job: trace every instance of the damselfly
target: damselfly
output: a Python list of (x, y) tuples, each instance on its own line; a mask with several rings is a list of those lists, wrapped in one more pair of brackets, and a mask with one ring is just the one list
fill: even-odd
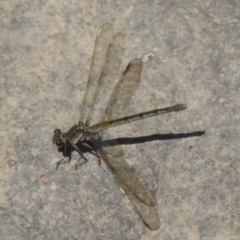
[[(53, 133), (52, 141), (59, 149), (63, 149), (63, 155), (68, 156), (67, 152), (69, 147), (73, 148), (79, 153), (80, 157), (75, 166), (76, 167), (86, 162), (86, 158), (81, 150), (81, 146), (86, 148), (98, 158), (99, 164), (103, 160), (112, 174), (121, 189), (129, 198), (145, 225), (152, 230), (158, 230), (160, 227), (160, 221), (157, 212), (155, 208), (157, 201), (154, 195), (147, 186), (136, 174), (131, 171), (131, 168), (123, 158), (123, 152), (120, 146), (108, 146), (104, 145), (102, 140), (105, 135), (105, 131), (109, 128), (165, 113), (180, 111), (186, 109), (186, 104), (178, 104), (168, 107), (119, 118), (129, 101), (140, 81), (142, 69), (142, 61), (138, 57), (130, 62), (122, 76), (113, 89), (103, 116), (100, 122), (94, 125), (90, 125), (95, 106), (105, 97), (111, 86), (115, 86), (114, 77), (121, 63), (124, 41), (124, 36), (121, 32), (113, 36), (113, 25), (110, 23), (105, 23), (100, 30), (96, 38), (92, 58), (87, 85), (83, 98), (82, 107), (80, 114), (79, 122), (71, 127), (68, 131), (64, 133), (57, 129)], [(62, 164), (70, 161), (71, 157), (65, 157), (57, 163), (57, 167)]]

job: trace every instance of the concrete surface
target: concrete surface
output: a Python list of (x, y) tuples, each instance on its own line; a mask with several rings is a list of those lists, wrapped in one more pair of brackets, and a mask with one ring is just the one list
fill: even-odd
[[(0, 239), (144, 239), (193, 239), (213, 240), (240, 239), (240, 167), (239, 156), (240, 136), (239, 132), (240, 42), (240, 8), (238, 0), (178, 1), (115, 1), (111, 0), (101, 1), (13, 1), (1, 1), (0, 14), (1, 36), (0, 91)], [(89, 162), (74, 172), (74, 160), (78, 156), (74, 154), (72, 163), (61, 166), (57, 172), (54, 165), (62, 156), (51, 142), (52, 132), (56, 127), (66, 130), (77, 122), (80, 103), (87, 79), (94, 40), (100, 26), (107, 21), (114, 24), (116, 32), (122, 31), (125, 35), (125, 45), (122, 72), (130, 60), (136, 57), (143, 58), (144, 64), (141, 83), (125, 113), (134, 113), (172, 105), (176, 103), (186, 103), (189, 107), (184, 111), (129, 124), (109, 131), (112, 137), (133, 137), (164, 133), (186, 133), (206, 130), (206, 136), (164, 141), (153, 141), (139, 144), (124, 146), (125, 158), (140, 174), (144, 174), (156, 195), (158, 200), (157, 208), (161, 222), (160, 231), (152, 232), (145, 227), (134, 211), (128, 199), (118, 188), (114, 182), (110, 173), (101, 169), (93, 156), (87, 155)]]

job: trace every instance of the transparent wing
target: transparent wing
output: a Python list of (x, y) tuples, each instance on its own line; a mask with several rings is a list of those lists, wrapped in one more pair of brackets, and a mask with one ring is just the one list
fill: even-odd
[(112, 152), (115, 147), (111, 146), (107, 147), (103, 148), (105, 149), (100, 149), (100, 152), (103, 159), (105, 163), (111, 172), (117, 183), (122, 190), (128, 195), (133, 195), (140, 200), (140, 201), (149, 206), (154, 206), (158, 203), (155, 197), (142, 180), (135, 174), (135, 170), (129, 166), (127, 162), (121, 157), (117, 157), (112, 154)]
[[(92, 108), (92, 110), (90, 116), (90, 122), (92, 117), (94, 110), (98, 110), (102, 114), (98, 114), (101, 116), (105, 109), (106, 103), (106, 101), (109, 96), (112, 91), (115, 84), (118, 79), (118, 74), (119, 70), (122, 60), (123, 49), (124, 43), (124, 35), (121, 33), (117, 33), (113, 38), (113, 40), (108, 50), (107, 56), (106, 58), (101, 81), (99, 85), (98, 92), (96, 98), (97, 107)], [(95, 116), (94, 119), (97, 122), (99, 122)]]
[(160, 227), (160, 222), (158, 214), (156, 208), (153, 206), (157, 205), (157, 201), (155, 197), (144, 182), (141, 181), (141, 178), (138, 177), (134, 171), (121, 156), (119, 157), (114, 156), (116, 152), (112, 146), (108, 147), (99, 150), (103, 160), (111, 172), (115, 180), (118, 185), (128, 196), (136, 211), (146, 226), (152, 230), (158, 230)]
[(88, 80), (85, 92), (83, 97), (82, 108), (80, 117), (80, 121), (84, 123), (86, 123), (86, 122), (90, 116), (90, 113), (95, 101), (97, 93), (98, 87), (102, 77), (102, 73), (107, 53), (108, 50), (113, 38), (113, 25), (110, 23), (105, 23), (101, 28), (96, 38), (89, 73)]
[[(113, 38), (113, 25), (110, 23), (105, 23), (100, 30), (96, 38), (93, 53), (89, 74), (88, 80), (85, 92), (83, 98), (82, 107), (79, 120), (84, 123), (90, 123), (94, 107), (99, 91), (103, 88), (109, 83), (104, 81), (106, 77), (110, 72), (110, 75), (118, 68), (121, 62), (122, 52), (124, 41), (124, 36), (122, 33), (116, 34)], [(109, 80), (109, 78), (106, 79)]]
[(112, 120), (121, 116), (123, 111), (126, 107), (129, 102), (129, 101), (137, 87), (141, 79), (142, 67), (142, 63), (141, 59), (137, 58), (131, 61), (128, 65), (125, 71), (114, 88), (111, 95), (106, 108), (105, 113), (103, 117), (102, 122)]

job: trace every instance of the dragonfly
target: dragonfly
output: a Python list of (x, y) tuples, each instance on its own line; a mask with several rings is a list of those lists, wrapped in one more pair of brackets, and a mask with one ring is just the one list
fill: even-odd
[[(124, 34), (120, 32), (114, 35), (113, 24), (106, 22), (100, 29), (96, 37), (88, 79), (82, 102), (79, 119), (78, 123), (74, 124), (67, 132), (63, 132), (59, 129), (55, 129), (53, 134), (52, 141), (57, 147), (63, 151), (64, 158), (57, 162), (56, 169), (60, 165), (71, 161), (68, 151), (71, 146), (80, 156), (75, 165), (75, 169), (87, 161), (81, 149), (83, 147), (96, 156), (100, 166), (102, 160), (110, 171), (112, 175), (119, 187), (129, 198), (136, 211), (143, 222), (149, 229), (154, 231), (160, 229), (160, 220), (156, 209), (157, 199), (146, 183), (136, 174), (125, 160), (123, 151), (120, 146), (106, 145), (103, 140), (109, 134), (105, 131), (110, 128), (166, 113), (182, 111), (187, 108), (185, 104), (178, 104), (168, 107), (148, 111), (119, 118), (128, 104), (140, 81), (143, 65), (141, 59), (136, 58), (131, 61), (120, 78), (116, 80), (116, 76), (121, 64), (124, 44)], [(92, 118), (95, 109), (111, 89), (111, 92), (103, 115), (100, 121), (96, 124), (90, 125)]]

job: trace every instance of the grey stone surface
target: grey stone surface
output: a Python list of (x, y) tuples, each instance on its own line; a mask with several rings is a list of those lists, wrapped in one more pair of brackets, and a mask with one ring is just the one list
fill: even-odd
[[(7, 239), (160, 239), (202, 239), (207, 240), (240, 239), (240, 201), (239, 124), (240, 116), (239, 107), (240, 11), (239, 0), (185, 1), (112, 1), (24, 1), (1, 1), (0, 14), (1, 33), (0, 38), (0, 153), (0, 239)], [(55, 164), (61, 157), (51, 142), (52, 132), (57, 127), (66, 130), (78, 121), (78, 112), (88, 73), (94, 40), (100, 26), (107, 21), (114, 23), (116, 33), (121, 30), (125, 35), (125, 48), (122, 67), (122, 72), (130, 60), (136, 57), (142, 57), (144, 66), (141, 83), (125, 114), (134, 113), (179, 103), (186, 103), (189, 107), (185, 111), (125, 125), (110, 131), (113, 137), (127, 137), (142, 136), (160, 133), (183, 133), (205, 130), (207, 135), (201, 137), (163, 141), (155, 141), (123, 147), (127, 159), (139, 172), (148, 176), (147, 180), (156, 192), (158, 203), (157, 207), (161, 221), (161, 229), (156, 232), (149, 231), (135, 213), (128, 199), (117, 187), (108, 171), (104, 171), (99, 167), (95, 158), (88, 155), (90, 161), (74, 172), (74, 161), (55, 170)]]

